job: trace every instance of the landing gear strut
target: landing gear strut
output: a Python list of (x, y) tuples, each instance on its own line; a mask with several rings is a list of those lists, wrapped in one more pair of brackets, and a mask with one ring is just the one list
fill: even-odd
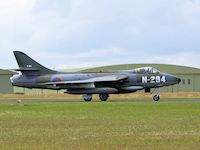
[(152, 92), (156, 92), (156, 93), (153, 97), (154, 102), (155, 101), (159, 101), (160, 99), (160, 92), (159, 88), (157, 88)]
[(90, 94), (86, 94), (82, 95), (82, 96), (84, 100), (84, 101), (89, 102), (92, 100), (92, 95)]
[(107, 101), (107, 100), (109, 96), (108, 94), (99, 94), (99, 97), (101, 101)]

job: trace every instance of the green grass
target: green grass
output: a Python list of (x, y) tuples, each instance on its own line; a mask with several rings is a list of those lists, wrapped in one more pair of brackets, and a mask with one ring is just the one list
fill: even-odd
[(76, 149), (93, 150), (98, 149), (102, 150), (131, 149), (193, 149), (200, 149), (200, 103), (196, 102), (161, 102), (156, 103), (152, 102), (140, 103), (113, 103), (109, 102), (103, 103), (30, 103), (26, 106), (22, 106), (7, 104), (0, 104), (0, 149), (7, 150), (21, 150), (25, 149), (30, 150), (35, 149), (47, 150)]
[[(34, 99), (34, 100), (38, 99), (41, 100), (63, 100), (82, 100), (82, 96), (81, 95), (63, 94), (57, 94), (53, 93), (55, 94), (0, 94), (0, 101), (3, 100), (30, 100)], [(109, 98), (109, 100), (147, 100), (152, 101), (153, 94), (137, 92), (138, 93), (124, 94), (111, 94)], [(161, 93), (161, 100), (164, 99), (187, 99), (187, 100), (191, 99), (195, 99), (200, 98), (200, 93), (198, 92), (189, 92), (187, 93), (183, 92), (180, 92), (176, 93)], [(99, 95), (93, 95), (93, 100), (96, 101), (100, 101), (99, 99)]]

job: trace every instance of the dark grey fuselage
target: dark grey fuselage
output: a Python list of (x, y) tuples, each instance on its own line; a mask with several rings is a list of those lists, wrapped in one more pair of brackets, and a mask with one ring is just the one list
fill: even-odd
[[(132, 73), (129, 69), (129, 71), (106, 72), (86, 73), (64, 73), (50, 74), (37, 76), (33, 76), (21, 75), (13, 78), (11, 83), (15, 86), (30, 88), (52, 89), (57, 90), (65, 89), (72, 92), (77, 90), (80, 92), (74, 93), (77, 94), (86, 94), (88, 93), (84, 93), (84, 89), (87, 89), (89, 94), (99, 94), (99, 92), (95, 93), (89, 92), (92, 91), (92, 90), (88, 84), (88, 89), (86, 84), (84, 84), (81, 88), (81, 84), (77, 85), (71, 85), (69, 84), (56, 86), (58, 85), (46, 85), (42, 83), (44, 83), (52, 81), (56, 81), (56, 79), (60, 79), (60, 81), (75, 81), (91, 79), (91, 78), (104, 76), (111, 75), (115, 75), (122, 74), (128, 76), (128, 79), (120, 81), (114, 82), (116, 81), (110, 82), (100, 82), (94, 83), (96, 89), (97, 88), (113, 88), (117, 89), (117, 92), (112, 92), (109, 94), (114, 93), (129, 93), (134, 92), (138, 90), (137, 88), (140, 87), (144, 87), (140, 89), (156, 88), (173, 85), (178, 83), (179, 79), (172, 75), (167, 74), (163, 73), (155, 74), (140, 74)], [(162, 78), (164, 75), (166, 80), (165, 82), (160, 82), (152, 81), (151, 78), (154, 77), (158, 77)], [(148, 81), (147, 82), (143, 82), (143, 77), (147, 77)]]
[[(85, 73), (81, 72), (66, 73), (54, 71), (47, 68), (41, 65), (27, 55), (22, 52), (18, 51), (14, 51), (15, 56), (20, 69), (15, 69), (21, 72), (21, 75), (15, 76), (11, 79), (13, 87), (14, 86), (30, 88), (53, 89), (54, 90), (66, 90), (66, 93), (73, 94), (82, 94), (85, 101), (91, 101), (92, 97), (92, 94), (99, 94), (99, 96), (102, 101), (106, 101), (110, 94), (128, 93), (135, 92), (139, 90), (144, 90), (149, 93), (151, 88), (158, 88), (171, 85), (177, 84), (182, 80), (172, 75), (160, 72), (154, 68), (150, 67), (136, 68), (138, 69), (119, 71), (101, 72), (89, 72)], [(154, 96), (154, 100), (159, 100), (159, 94)]]

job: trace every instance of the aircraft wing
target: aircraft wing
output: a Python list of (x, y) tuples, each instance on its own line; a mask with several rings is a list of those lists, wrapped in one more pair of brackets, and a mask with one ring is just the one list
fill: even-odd
[(83, 80), (67, 81), (55, 82), (41, 83), (44, 85), (60, 85), (75, 84), (86, 84), (90, 83), (105, 82), (113, 82), (127, 79), (129, 77), (126, 75), (107, 75), (105, 76), (95, 77), (88, 79)]

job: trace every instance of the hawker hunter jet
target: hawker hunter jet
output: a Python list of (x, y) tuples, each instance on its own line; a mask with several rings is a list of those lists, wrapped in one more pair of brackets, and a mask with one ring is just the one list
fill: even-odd
[(65, 93), (74, 94), (78, 94), (82, 95), (85, 101), (91, 101), (93, 94), (99, 94), (100, 101), (106, 101), (110, 94), (115, 94), (130, 93), (135, 92), (140, 90), (144, 90), (145, 92), (149, 92), (153, 89), (157, 89), (153, 98), (156, 102), (160, 99), (160, 95), (159, 88), (166, 86), (174, 85), (180, 83), (182, 80), (174, 76), (166, 73), (162, 73), (154, 68), (150, 67), (137, 68), (132, 70), (114, 71), (102, 72), (104, 71), (94, 72), (77, 72), (65, 73), (51, 70), (41, 65), (31, 58), (24, 53), (19, 51), (14, 51), (15, 57), (20, 68), (15, 70), (21, 72), (21, 74), (13, 77), (12, 76), (11, 81), (13, 86), (23, 87), (32, 89), (33, 88), (45, 89), (60, 90), (65, 90)]

